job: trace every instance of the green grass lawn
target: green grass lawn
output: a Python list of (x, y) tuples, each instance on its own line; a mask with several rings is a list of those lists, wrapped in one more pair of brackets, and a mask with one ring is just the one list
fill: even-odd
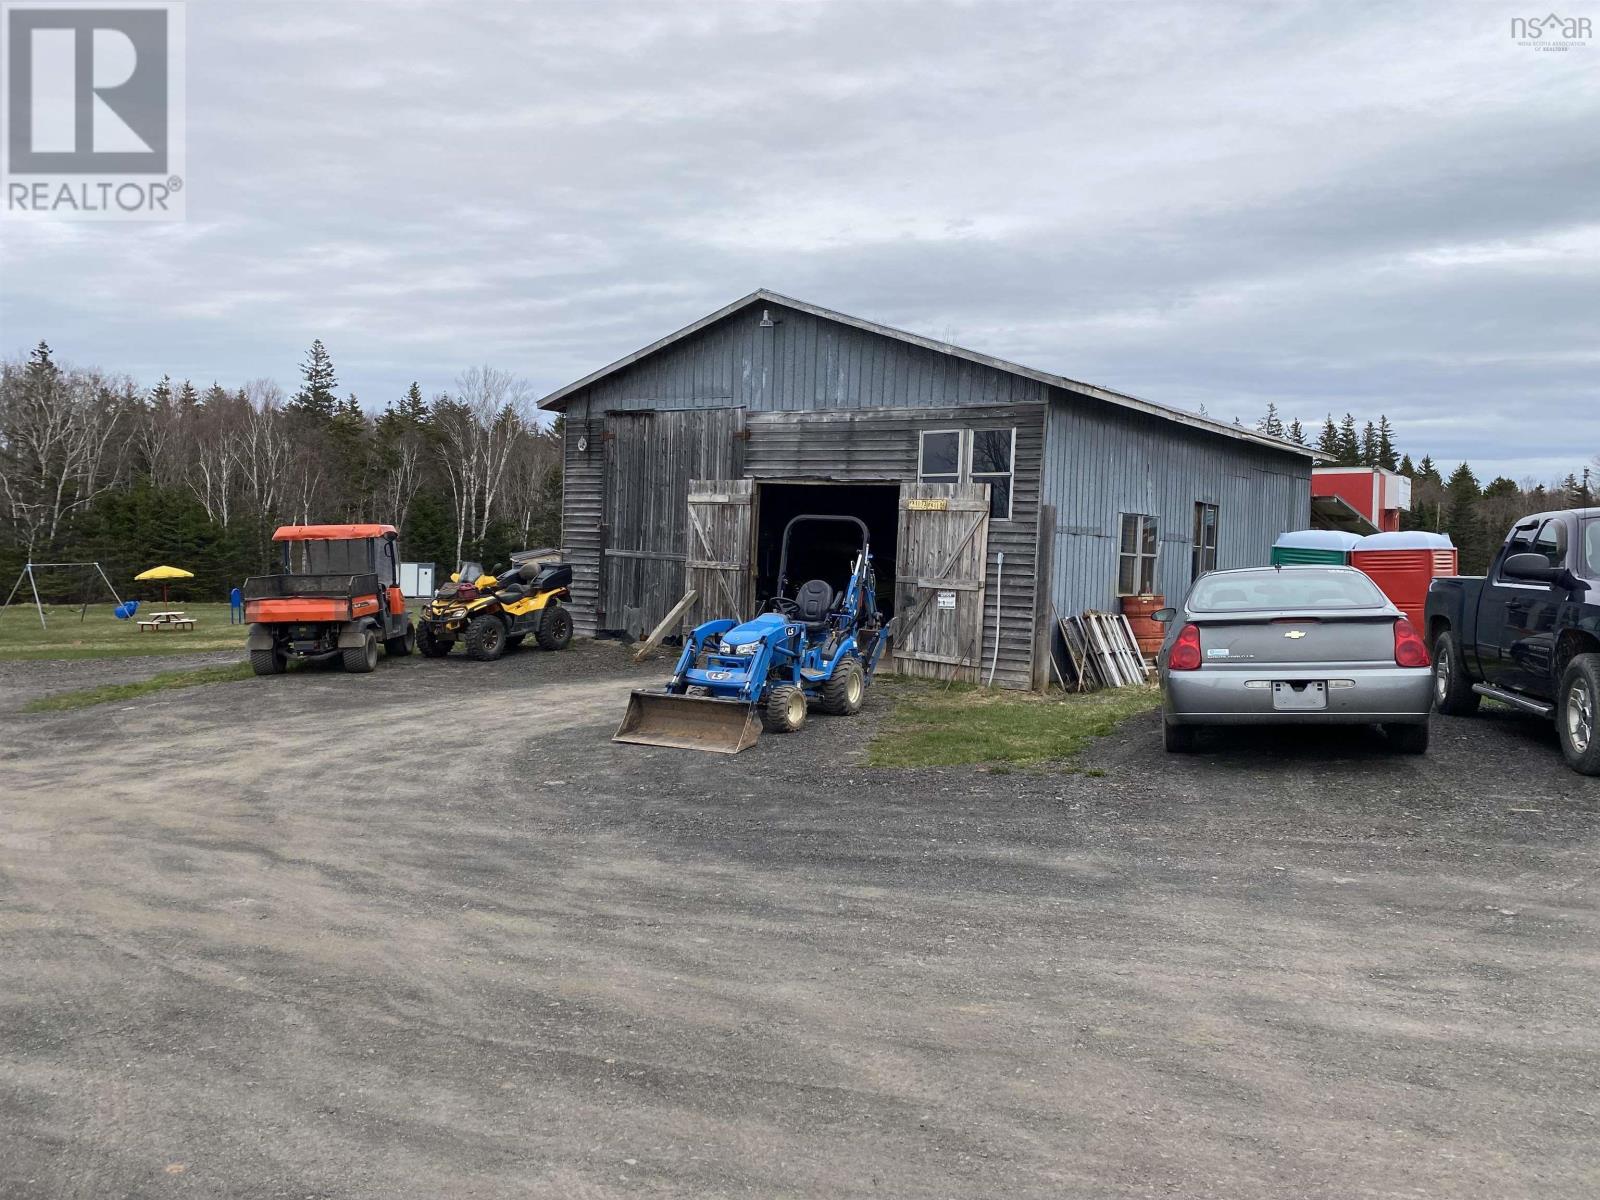
[(895, 708), (869, 748), (869, 764), (886, 767), (944, 766), (968, 764), (1034, 764), (1073, 758), (1093, 739), (1111, 732), (1124, 720), (1159, 706), (1160, 692), (1153, 686), (1124, 688), (1085, 694), (1038, 694), (988, 690), (969, 684), (946, 685), (914, 680), (886, 679), (875, 686), (890, 693)]
[(150, 612), (164, 609), (160, 601), (142, 601), (139, 613), (132, 620), (118, 621), (112, 615), (113, 604), (90, 605), (80, 621), (80, 609), (75, 606), (46, 606), (47, 628), (41, 629), (38, 615), (30, 602), (25, 605), (15, 602), (0, 613), (0, 660), (84, 659), (203, 652), (212, 650), (243, 649), (247, 626), (229, 624), (228, 604), (171, 604), (167, 609), (184, 612), (198, 621), (193, 631), (162, 630), (141, 633), (135, 622)]
[(22, 711), (28, 713), (58, 712), (131, 699), (161, 691), (252, 678), (253, 671), (247, 662), (191, 670), (162, 672), (144, 680), (122, 684), (113, 684), (55, 694), (33, 700), (24, 705)]

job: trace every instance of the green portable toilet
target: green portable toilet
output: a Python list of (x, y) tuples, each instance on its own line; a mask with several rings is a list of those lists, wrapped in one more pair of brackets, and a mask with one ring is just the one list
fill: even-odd
[(1301, 530), (1281, 534), (1271, 549), (1270, 564), (1276, 566), (1299, 565), (1349, 565), (1352, 550), (1362, 540), (1359, 536), (1345, 531), (1329, 530)]

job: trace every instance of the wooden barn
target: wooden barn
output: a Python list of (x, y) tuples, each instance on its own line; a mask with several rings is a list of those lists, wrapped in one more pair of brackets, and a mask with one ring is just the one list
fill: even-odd
[(574, 568), (573, 611), (579, 634), (648, 631), (692, 588), (701, 597), (685, 622), (752, 613), (773, 594), (782, 529), (798, 513), (859, 515), (870, 527), (884, 617), (894, 617), (893, 668), (906, 673), (985, 681), (1014, 689), (1044, 686), (1053, 639), (1052, 614), (1116, 608), (1121, 595), (1157, 592), (1176, 602), (1202, 569), (1263, 564), (1278, 533), (1308, 526), (1314, 451), (1234, 426), (988, 356), (762, 290), (741, 299), (543, 398), (540, 407), (565, 414), (564, 547)]

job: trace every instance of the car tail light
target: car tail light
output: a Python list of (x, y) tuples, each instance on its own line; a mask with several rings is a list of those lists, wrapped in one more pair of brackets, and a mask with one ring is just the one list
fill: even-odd
[(1202, 663), (1202, 654), (1200, 634), (1198, 627), (1192, 623), (1185, 625), (1174, 642), (1168, 656), (1168, 670), (1187, 671), (1198, 669)]
[(1396, 664), (1401, 667), (1412, 668), (1430, 667), (1431, 661), (1426, 644), (1409, 621), (1402, 617), (1394, 623), (1394, 655)]

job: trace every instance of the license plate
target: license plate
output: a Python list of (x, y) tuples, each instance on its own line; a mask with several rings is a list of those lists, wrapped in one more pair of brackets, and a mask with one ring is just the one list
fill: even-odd
[(1273, 686), (1274, 709), (1281, 711), (1325, 710), (1327, 687), (1325, 681), (1290, 682), (1286, 681), (1274, 681)]

